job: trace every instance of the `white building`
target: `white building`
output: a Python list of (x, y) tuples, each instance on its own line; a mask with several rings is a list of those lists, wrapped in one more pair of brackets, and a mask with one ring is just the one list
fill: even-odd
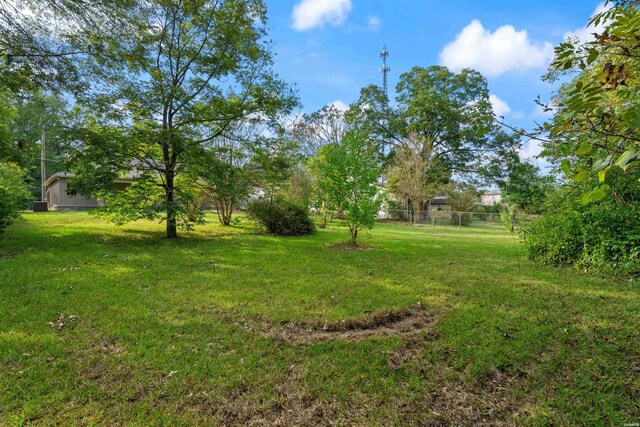
[(481, 196), (481, 205), (486, 206), (491, 206), (496, 205), (501, 203), (501, 194), (500, 190), (495, 189), (493, 190), (489, 190), (484, 192)]

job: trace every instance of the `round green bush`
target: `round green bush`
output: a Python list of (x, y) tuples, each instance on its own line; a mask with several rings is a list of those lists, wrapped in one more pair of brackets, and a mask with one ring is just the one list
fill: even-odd
[(312, 234), (316, 231), (314, 222), (309, 216), (308, 209), (304, 207), (284, 199), (278, 199), (271, 201), (264, 199), (259, 199), (249, 203), (247, 207), (247, 215), (265, 228), (270, 234), (282, 236), (290, 236)]

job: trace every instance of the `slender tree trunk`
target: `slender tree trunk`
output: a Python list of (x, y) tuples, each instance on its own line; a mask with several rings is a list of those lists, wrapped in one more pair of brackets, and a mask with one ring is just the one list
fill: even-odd
[(350, 237), (351, 243), (355, 246), (357, 245), (357, 241), (358, 229), (357, 227), (354, 227), (350, 229)]
[(412, 204), (414, 216), (413, 221), (414, 225), (416, 225), (420, 224), (422, 209), (422, 203), (417, 201), (416, 201), (412, 203)]
[(323, 201), (322, 203), (321, 212), (322, 218), (322, 222), (320, 226), (320, 228), (325, 229), (327, 225), (328, 210), (326, 204), (327, 203)]
[(177, 226), (176, 209), (174, 195), (174, 180), (173, 173), (168, 173), (166, 179), (167, 180), (165, 189), (166, 193), (167, 212), (166, 223), (166, 238), (177, 238)]
[(224, 206), (224, 220), (223, 225), (228, 226), (229, 226), (231, 221), (233, 210), (233, 202), (229, 200), (226, 200)]
[(216, 202), (216, 209), (218, 218), (221, 225), (225, 226), (229, 226), (231, 221), (234, 205), (234, 201), (223, 198)]

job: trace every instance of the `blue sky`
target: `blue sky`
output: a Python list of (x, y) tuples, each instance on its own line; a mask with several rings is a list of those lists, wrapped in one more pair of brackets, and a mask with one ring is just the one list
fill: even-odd
[[(389, 77), (390, 97), (394, 98), (394, 89), (400, 74), (416, 66), (445, 65), (452, 69), (466, 66), (477, 69), (487, 77), (495, 109), (510, 123), (527, 128), (546, 118), (533, 102), (538, 95), (547, 100), (555, 89), (540, 79), (552, 57), (552, 48), (570, 34), (585, 40), (594, 29), (585, 30), (587, 19), (604, 6), (597, 0), (390, 0), (267, 0), (269, 25), (276, 55), (275, 69), (287, 82), (297, 84), (304, 111), (311, 112), (331, 103), (348, 104), (358, 99), (359, 89), (369, 84), (381, 84), (379, 50), (386, 44), (390, 52), (389, 63), (392, 70)], [(540, 150), (535, 143), (526, 143), (522, 157), (530, 158)]]

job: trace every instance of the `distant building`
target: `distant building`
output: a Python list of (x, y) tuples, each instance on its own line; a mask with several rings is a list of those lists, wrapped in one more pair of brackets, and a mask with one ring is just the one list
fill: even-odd
[(501, 203), (501, 194), (500, 190), (494, 189), (493, 190), (489, 190), (482, 193), (481, 198), (481, 205), (486, 206), (491, 206), (496, 205)]
[[(84, 210), (99, 207), (104, 201), (96, 198), (83, 196), (76, 194), (69, 194), (67, 191), (69, 180), (74, 178), (74, 174), (66, 172), (60, 172), (52, 175), (44, 184), (46, 192), (46, 197), (49, 210)], [(133, 181), (133, 177), (125, 177), (114, 180), (114, 188), (121, 190), (125, 190)]]

